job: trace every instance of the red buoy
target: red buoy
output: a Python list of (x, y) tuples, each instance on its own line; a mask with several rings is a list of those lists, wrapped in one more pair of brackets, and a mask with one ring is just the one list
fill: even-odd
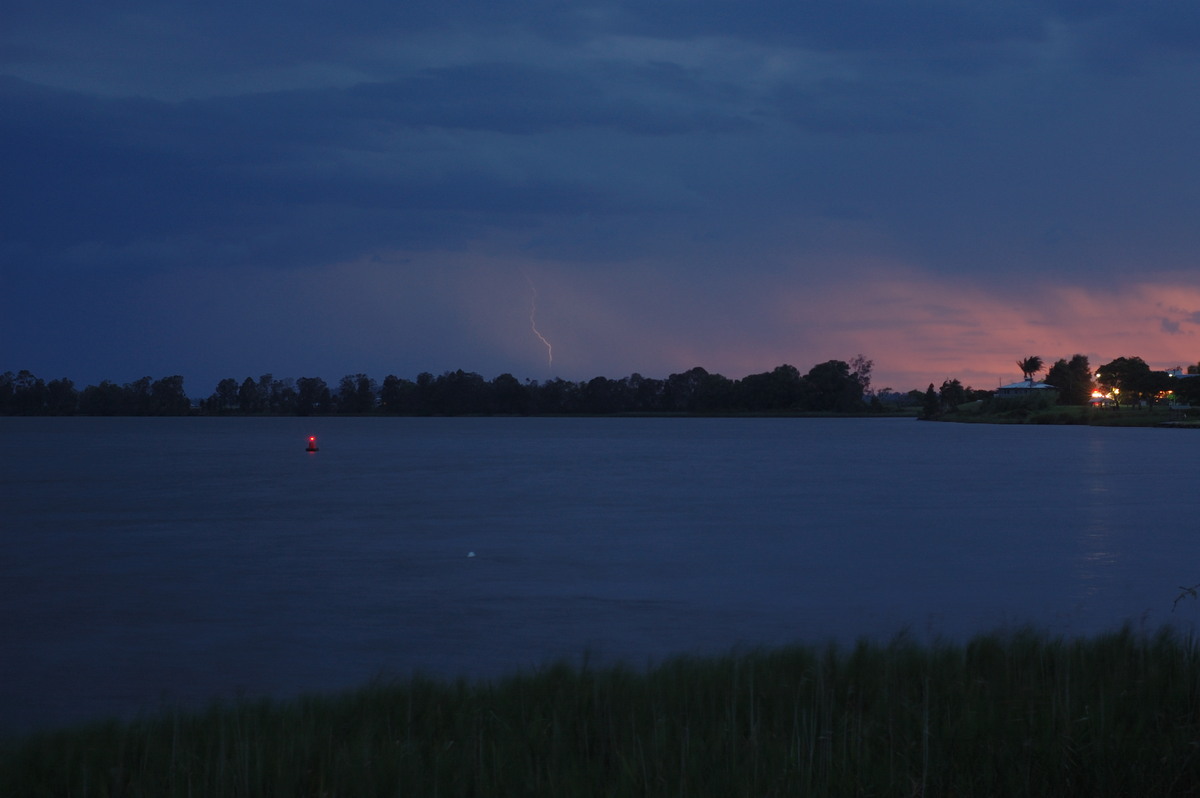
[(318, 448), (316, 444), (316, 440), (315, 436), (310, 436), (308, 439), (308, 444), (306, 450), (308, 452), (317, 452)]

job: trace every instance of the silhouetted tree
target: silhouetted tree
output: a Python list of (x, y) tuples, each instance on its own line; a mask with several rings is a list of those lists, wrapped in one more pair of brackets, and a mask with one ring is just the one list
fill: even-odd
[(858, 376), (851, 373), (849, 364), (838, 360), (830, 360), (815, 366), (803, 377), (802, 386), (803, 406), (807, 409), (817, 411), (851, 412), (863, 409), (863, 385)]
[(205, 403), (205, 412), (212, 414), (226, 414), (235, 412), (239, 410), (238, 387), (237, 381), (232, 378), (225, 378), (219, 381), (213, 393)]
[(124, 400), (122, 408), (119, 412), (123, 415), (151, 415), (153, 411), (153, 399), (151, 393), (152, 379), (147, 376), (123, 385)]
[(490, 407), (488, 385), (479, 374), (460, 370), (453, 372), (446, 372), (434, 381), (435, 412), (452, 416), (488, 413)]
[(694, 399), (694, 412), (710, 412), (727, 411), (732, 410), (736, 402), (736, 391), (735, 382), (718, 373), (707, 373), (700, 381)]
[(238, 391), (238, 401), (242, 414), (261, 414), (267, 409), (267, 397), (262, 393), (259, 383), (250, 377), (246, 377), (241, 384)]
[(702, 381), (709, 374), (703, 367), (694, 367), (684, 372), (674, 373), (668, 376), (663, 385), (663, 409), (670, 412), (692, 412), (696, 409), (697, 395), (701, 389)]
[(1016, 362), (1022, 372), (1026, 380), (1032, 381), (1034, 375), (1043, 368), (1043, 360), (1038, 356), (1030, 356)]
[(41, 415), (45, 413), (48, 392), (44, 381), (27, 370), (20, 370), (11, 381), (11, 397), (9, 401), (9, 412), (18, 415)]
[(78, 408), (79, 394), (71, 380), (66, 378), (61, 378), (47, 383), (46, 408), (47, 414), (59, 416), (74, 415)]
[(582, 412), (590, 414), (610, 414), (619, 409), (620, 401), (619, 389), (621, 384), (607, 378), (598, 376), (593, 378), (582, 385), (581, 392)]
[(533, 390), (536, 398), (536, 408), (539, 413), (554, 414), (563, 414), (580, 412), (581, 402), (578, 387), (572, 382), (556, 378), (534, 386)]
[[(278, 415), (295, 415), (298, 397), (294, 382), (292, 378), (274, 379), (268, 374), (261, 379), (270, 381), (269, 389), (266, 390), (268, 409), (270, 413)], [(260, 391), (263, 383), (260, 379)]]
[(799, 408), (802, 397), (802, 379), (797, 369), (793, 365), (783, 364), (770, 372), (748, 375), (739, 381), (737, 389), (738, 404), (749, 411), (781, 411)]
[(863, 396), (872, 395), (871, 386), (871, 373), (873, 369), (873, 361), (861, 354), (857, 354), (850, 362), (851, 373), (858, 381), (861, 387)]
[(963, 404), (969, 401), (967, 391), (958, 379), (950, 379), (943, 382), (939, 391), (939, 399), (940, 407), (944, 410), (952, 412), (957, 412), (959, 405)]
[(384, 379), (380, 392), (380, 407), (384, 413), (397, 415), (417, 413), (416, 386), (412, 381), (402, 379), (394, 375), (389, 375)]
[(154, 381), (150, 387), (151, 411), (152, 415), (187, 415), (190, 411), (190, 402), (183, 388), (184, 379), (179, 374)]
[(525, 415), (530, 412), (532, 400), (528, 389), (517, 380), (512, 374), (504, 373), (496, 377), (491, 381), (490, 390), (492, 398), (492, 412), (504, 415)]
[(366, 374), (345, 375), (340, 382), (336, 400), (338, 412), (346, 414), (366, 414), (374, 411), (376, 393), (375, 386)]
[(1092, 378), (1088, 358), (1081, 354), (1076, 354), (1068, 361), (1060, 358), (1050, 367), (1043, 381), (1058, 388), (1058, 403), (1068, 405), (1084, 405), (1090, 401), (1093, 388)]
[(324, 380), (318, 377), (301, 377), (296, 382), (297, 399), (296, 404), (296, 414), (302, 416), (325, 414), (331, 412), (333, 403), (330, 390)]
[(1145, 399), (1152, 389), (1151, 380), (1151, 369), (1140, 357), (1120, 357), (1102, 366), (1097, 370), (1096, 379), (1098, 384), (1108, 392), (1112, 393), (1115, 401), (1119, 404), (1123, 401), (1134, 402)]
[(941, 398), (931, 382), (922, 398), (922, 409), (920, 418), (928, 420), (935, 418), (941, 414)]
[(11, 414), (11, 409), (14, 391), (14, 387), (15, 375), (10, 371), (0, 373), (0, 414), (7, 415)]
[[(647, 381), (638, 374), (636, 382), (626, 383), (632, 386), (636, 384), (636, 389), (625, 395), (630, 405), (645, 404), (648, 409), (660, 409), (673, 412), (705, 413), (729, 410), (737, 401), (739, 393), (742, 389), (729, 379), (719, 374), (709, 372), (701, 367), (694, 367), (685, 372), (670, 375), (665, 381)], [(761, 389), (764, 395), (762, 401), (767, 402), (765, 395), (775, 389), (778, 375), (764, 374), (761, 386), (751, 379), (751, 390)]]
[(1163, 370), (1151, 370), (1144, 387), (1146, 399), (1153, 405), (1162, 401), (1172, 393), (1178, 381), (1167, 372)]
[(79, 404), (79, 410), (82, 414), (97, 416), (109, 416), (127, 414), (125, 391), (122, 387), (108, 380), (103, 380), (97, 385), (88, 386), (80, 393)]
[(417, 413), (423, 415), (433, 415), (436, 411), (436, 389), (435, 378), (430, 372), (421, 372), (416, 378), (416, 397)]
[(631, 410), (635, 412), (650, 412), (662, 410), (663, 400), (664, 384), (662, 380), (647, 378), (636, 372), (624, 379), (626, 387), (626, 394), (629, 398)]

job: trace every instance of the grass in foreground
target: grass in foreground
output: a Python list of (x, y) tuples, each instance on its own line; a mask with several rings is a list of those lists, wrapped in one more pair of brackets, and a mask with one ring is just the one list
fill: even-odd
[(375, 684), (351, 693), (279, 703), (247, 701), (194, 713), (169, 713), (127, 724), (107, 723), (9, 741), (0, 752), (0, 796), (700, 796), (1012, 796), (1156, 796), (1200, 794), (1200, 660), (1195, 644), (1164, 632), (1151, 638), (1127, 631), (1085, 640), (1050, 639), (1032, 632), (978, 637), (967, 644), (922, 646), (901, 639), (889, 645), (860, 644), (850, 649), (797, 647), (710, 658), (678, 658), (646, 672), (558, 666), (485, 684), (417, 679), (397, 684)]

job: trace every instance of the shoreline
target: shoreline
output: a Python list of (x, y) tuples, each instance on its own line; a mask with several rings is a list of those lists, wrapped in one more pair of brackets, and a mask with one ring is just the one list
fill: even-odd
[(1116, 408), (1098, 409), (1082, 406), (1019, 407), (996, 412), (988, 412), (983, 402), (975, 402), (943, 412), (934, 418), (921, 420), (955, 423), (972, 423), (1006, 425), (1069, 425), (1107, 427), (1200, 429), (1200, 410), (1193, 409)]

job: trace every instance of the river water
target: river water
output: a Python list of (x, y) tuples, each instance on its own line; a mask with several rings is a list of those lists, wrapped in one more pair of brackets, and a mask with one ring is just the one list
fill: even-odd
[[(9, 733), (238, 695), (283, 696), (355, 686), (379, 675), (495, 676), (559, 659), (651, 663), (673, 654), (725, 652), (743, 646), (891, 638), (898, 633), (954, 639), (1029, 623), (1051, 634), (1088, 635), (1129, 624), (1148, 631), (1168, 623), (1190, 629), (1200, 603), (1173, 604), (1181, 586), (1200, 582), (1200, 437), (1188, 430), (958, 425), (891, 419), (432, 419), (0, 418), (0, 732)], [(304, 452), (308, 435), (317, 435), (320, 452)]]

